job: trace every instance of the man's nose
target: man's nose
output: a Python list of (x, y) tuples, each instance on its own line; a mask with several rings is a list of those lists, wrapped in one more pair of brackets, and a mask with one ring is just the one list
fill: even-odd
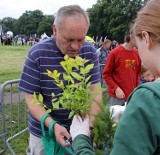
[(71, 43), (71, 47), (75, 50), (79, 50), (79, 45), (78, 41), (74, 41)]

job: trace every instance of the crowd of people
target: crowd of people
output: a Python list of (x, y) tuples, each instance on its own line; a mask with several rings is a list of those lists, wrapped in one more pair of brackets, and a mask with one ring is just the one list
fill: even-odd
[[(89, 18), (87, 14), (82, 8), (77, 5), (73, 5), (65, 6), (59, 9), (52, 27), (53, 29), (53, 37), (48, 38), (32, 47), (29, 52), (25, 62), (21, 78), (19, 85), (19, 89), (25, 92), (25, 99), (29, 112), (29, 123), (30, 140), (27, 152), (28, 155), (32, 152), (35, 155), (46, 155), (41, 138), (42, 134), (42, 130), (40, 125), (40, 121), (43, 115), (47, 112), (47, 108), (43, 108), (42, 104), (31, 104), (34, 92), (37, 94), (42, 93), (44, 105), (49, 108), (52, 106), (52, 91), (57, 97), (64, 91), (56, 86), (50, 78), (44, 75), (45, 70), (57, 70), (62, 73), (64, 71), (60, 63), (64, 58), (65, 53), (70, 57), (74, 58), (78, 55), (83, 58), (90, 59), (89, 64), (94, 62), (94, 66), (89, 74), (91, 78), (88, 82), (92, 83), (89, 90), (98, 92), (96, 94), (92, 93), (94, 100), (89, 101), (91, 106), (90, 111), (91, 115), (87, 116), (81, 123), (77, 116), (67, 119), (70, 112), (66, 109), (53, 110), (45, 120), (46, 128), (53, 121), (57, 121), (53, 127), (56, 141), (64, 147), (69, 145), (65, 138), (69, 139), (72, 138), (73, 142), (72, 146), (75, 154), (82, 155), (93, 155), (95, 154), (90, 137), (92, 128), (94, 128), (93, 121), (100, 110), (98, 103), (103, 100), (101, 88), (102, 84), (102, 80), (106, 82), (108, 99), (106, 104), (110, 105), (116, 113), (124, 112), (118, 124), (115, 134), (113, 144), (113, 148), (110, 155), (156, 155), (160, 154), (160, 127), (159, 123), (160, 111), (160, 92), (159, 94), (160, 83), (157, 79), (160, 75), (160, 26), (160, 0), (150, 0), (138, 13), (136, 18), (130, 28), (124, 39), (124, 43), (119, 44), (108, 39), (104, 40), (100, 47), (96, 49), (94, 45), (84, 40), (90, 25)], [(124, 108), (115, 108), (117, 105)], [(64, 80), (62, 76), (60, 80)], [(76, 80), (74, 82), (79, 83)], [(62, 124), (66, 126), (65, 128)]]
[(3, 45), (8, 45), (23, 46), (25, 45), (32, 46), (39, 42), (40, 41), (41, 41), (48, 38), (49, 36), (46, 35), (46, 33), (44, 33), (39, 37), (38, 38), (36, 34), (28, 36), (26, 35), (18, 35), (12, 36), (5, 34), (1, 36), (0, 37), (0, 44)]
[(4, 35), (5, 36), (1, 37), (1, 45), (9, 45), (22, 46), (27, 45), (32, 46), (38, 42), (39, 42), (40, 39), (36, 37), (32, 37), (32, 36), (29, 37), (25, 35), (17, 35), (13, 37), (8, 37)]

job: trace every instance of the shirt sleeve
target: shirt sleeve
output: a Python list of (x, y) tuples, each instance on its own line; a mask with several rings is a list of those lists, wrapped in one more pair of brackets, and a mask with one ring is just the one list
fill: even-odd
[(30, 51), (25, 61), (23, 71), (22, 69), (22, 73), (19, 85), (19, 89), (30, 94), (31, 94), (35, 93), (33, 92), (40, 93), (40, 73), (38, 63), (38, 57), (36, 61), (36, 57), (32, 54), (31, 55), (31, 51)]
[(80, 134), (80, 135), (77, 136), (74, 140), (72, 144), (74, 151), (75, 155), (95, 155), (94, 151), (92, 147), (91, 141), (90, 141), (89, 137), (88, 137), (85, 135)]
[(115, 61), (115, 55), (111, 52), (108, 56), (105, 66), (103, 72), (102, 76), (105, 81), (107, 84), (108, 85), (109, 85), (112, 91), (112, 93), (114, 93), (118, 86), (114, 81), (112, 77), (113, 77), (112, 74), (112, 70), (114, 69), (115, 63), (114, 65)]

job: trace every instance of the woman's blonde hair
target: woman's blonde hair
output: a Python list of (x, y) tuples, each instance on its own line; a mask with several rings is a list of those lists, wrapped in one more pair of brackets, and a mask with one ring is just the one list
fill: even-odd
[(142, 38), (142, 31), (144, 31), (148, 32), (152, 40), (153, 41), (160, 42), (160, 0), (149, 0), (145, 6), (138, 12), (137, 17), (134, 22), (135, 22), (133, 26), (133, 33), (134, 35), (139, 37)]

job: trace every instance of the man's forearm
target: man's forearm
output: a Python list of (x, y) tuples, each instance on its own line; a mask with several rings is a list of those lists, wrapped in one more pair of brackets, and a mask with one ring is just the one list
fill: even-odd
[[(33, 100), (33, 95), (29, 94), (26, 93), (25, 96), (26, 103), (30, 113), (34, 116), (33, 117), (39, 121), (40, 121), (42, 116), (48, 112), (44, 109), (44, 108), (42, 104), (31, 104), (32, 98)], [(53, 127), (54, 132), (56, 139), (57, 142), (63, 146), (67, 146), (68, 144), (64, 139), (64, 137), (67, 137), (68, 139), (70, 138), (70, 134), (67, 132), (66, 128), (62, 126), (57, 123), (55, 123), (55, 125)], [(49, 126), (53, 119), (51, 118), (53, 117), (47, 117), (45, 120), (45, 126), (49, 127)]]
[(90, 126), (93, 127), (93, 124), (92, 123), (95, 118), (95, 117), (101, 110), (99, 104), (102, 103), (103, 99), (102, 101), (102, 92), (101, 88), (100, 83), (92, 85), (91, 86), (91, 90), (92, 92), (91, 91), (92, 94), (90, 95), (94, 95), (94, 100), (91, 100), (90, 103), (91, 107), (90, 105), (90, 114), (91, 112), (90, 119)]
[[(25, 96), (25, 100), (29, 111), (33, 116), (36, 120), (40, 121), (41, 117), (45, 114), (46, 114), (46, 111), (42, 104), (35, 104), (37, 103), (31, 104), (32, 98), (33, 100), (33, 95), (26, 93)], [(45, 126), (49, 127), (49, 125), (53, 119), (51, 117), (47, 117), (45, 120)]]

